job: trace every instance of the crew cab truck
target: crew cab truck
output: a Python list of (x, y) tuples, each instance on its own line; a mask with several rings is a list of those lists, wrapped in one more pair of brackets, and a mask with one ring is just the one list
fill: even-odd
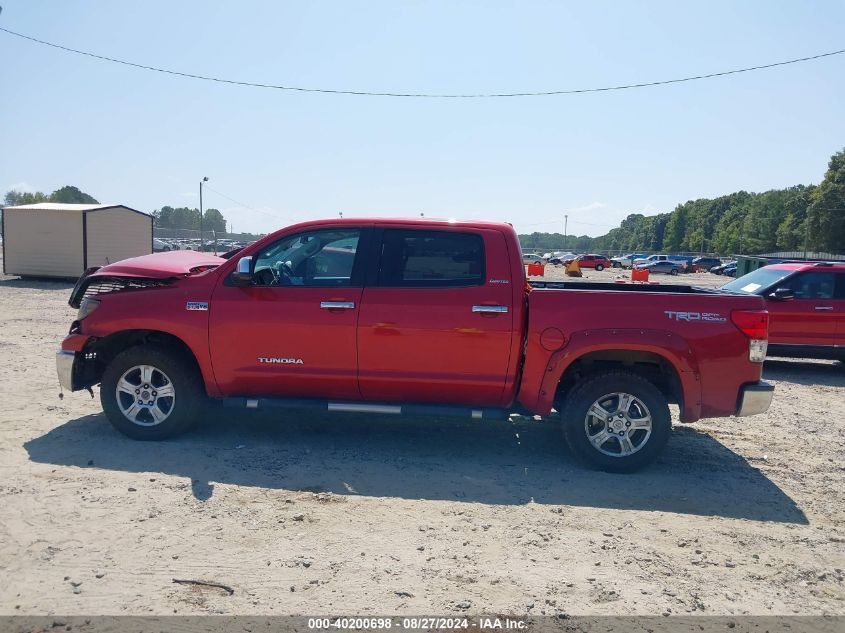
[(561, 416), (565, 437), (576, 454), (606, 471), (632, 471), (655, 459), (670, 435), (670, 402), (678, 404), (682, 423), (708, 417), (757, 414), (768, 410), (773, 388), (759, 379), (766, 351), (767, 315), (760, 297), (679, 286), (578, 283), (527, 283), (517, 235), (509, 224), (426, 220), (340, 219), (297, 224), (263, 238), (226, 260), (203, 253), (180, 251), (137, 257), (88, 271), (75, 286), (69, 303), (80, 310), (56, 357), (61, 386), (71, 392), (100, 384), (100, 398), (107, 417), (118, 430), (140, 440), (164, 439), (186, 431), (199, 419), (206, 397), (240, 409), (316, 408), (321, 410), (393, 414), (458, 415), (477, 420), (504, 419), (512, 412)]

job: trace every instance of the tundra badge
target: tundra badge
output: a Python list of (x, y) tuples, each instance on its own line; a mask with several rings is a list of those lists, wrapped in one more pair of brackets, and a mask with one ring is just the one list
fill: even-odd
[(262, 364), (304, 364), (302, 358), (294, 358), (272, 357), (258, 357), (258, 362)]

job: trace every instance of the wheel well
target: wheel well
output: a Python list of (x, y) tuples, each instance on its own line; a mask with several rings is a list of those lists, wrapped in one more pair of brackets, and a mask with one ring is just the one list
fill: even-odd
[(125, 330), (88, 342), (82, 351), (82, 356), (85, 360), (80, 377), (81, 386), (89, 386), (99, 383), (107, 366), (118, 354), (131, 347), (143, 345), (152, 345), (172, 351), (180, 355), (193, 364), (199, 373), (199, 366), (192, 351), (180, 338), (165, 332), (154, 330)]
[(593, 375), (607, 371), (623, 369), (639, 375), (653, 383), (664, 395), (668, 402), (683, 406), (683, 392), (679, 376), (670, 362), (658, 354), (644, 351), (628, 350), (604, 350), (586, 354), (578, 358), (570, 364), (560, 379), (555, 397), (556, 402), (564, 399), (567, 393), (580, 381)]

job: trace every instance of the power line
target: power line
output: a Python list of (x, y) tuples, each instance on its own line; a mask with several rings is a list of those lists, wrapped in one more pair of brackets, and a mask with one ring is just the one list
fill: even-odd
[(76, 49), (43, 40), (0, 27), (0, 31), (39, 44), (72, 53), (136, 68), (189, 78), (233, 85), (290, 91), (362, 96), (413, 98), (466, 99), (548, 96), (614, 91), (672, 84), (749, 72), (815, 60), (845, 53), (845, 49), (789, 60), (725, 71), (673, 79), (603, 87), (532, 92), (448, 94), (421, 93), (379, 92), (317, 88), (258, 83), (214, 77), (172, 70), (123, 60)]
[(290, 218), (283, 217), (251, 206), (243, 203), (220, 192), (206, 184), (205, 183), (205, 188), (230, 201), (241, 207), (281, 220), (290, 221)]

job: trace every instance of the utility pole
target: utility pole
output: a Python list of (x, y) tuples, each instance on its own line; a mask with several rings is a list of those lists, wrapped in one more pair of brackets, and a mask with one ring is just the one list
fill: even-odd
[(808, 251), (809, 229), (810, 221), (809, 206), (806, 214), (805, 225), (805, 229), (804, 252), (804, 260), (807, 261)]
[(204, 250), (203, 237), (203, 204), (202, 200), (203, 182), (208, 182), (208, 177), (204, 177), (200, 182), (199, 201), (200, 223), (200, 242), (199, 249), (200, 251)]
[(565, 214), (565, 224), (564, 237), (564, 241), (563, 250), (566, 251), (566, 247), (568, 230), (568, 214)]

